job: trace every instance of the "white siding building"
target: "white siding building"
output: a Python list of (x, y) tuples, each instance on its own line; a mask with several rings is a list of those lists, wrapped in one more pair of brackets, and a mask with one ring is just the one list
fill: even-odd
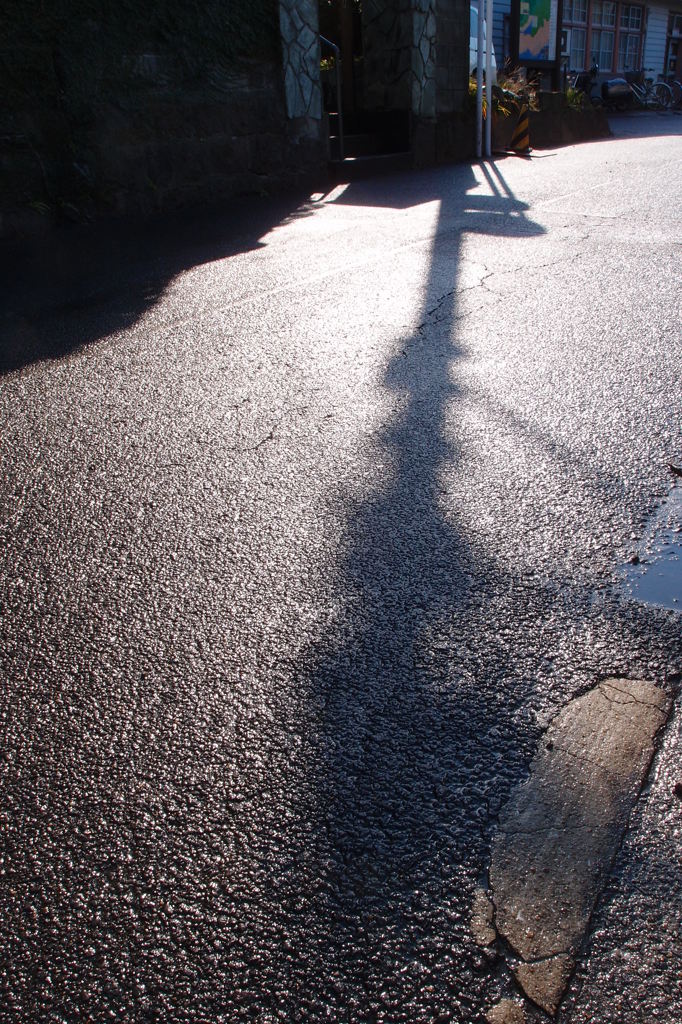
[[(563, 0), (563, 26), (565, 30), (566, 50), (564, 57), (571, 71), (585, 70), (597, 63), (601, 78), (644, 70), (655, 78), (674, 75), (682, 81), (682, 0), (646, 4), (619, 0)], [(493, 36), (498, 67), (502, 67), (511, 50), (509, 34), (512, 0), (494, 0)]]
[(658, 6), (650, 5), (647, 11), (646, 32), (644, 46), (643, 66), (649, 73), (653, 72), (653, 77), (664, 75), (668, 38), (668, 29), (670, 17), (670, 12), (668, 6)]

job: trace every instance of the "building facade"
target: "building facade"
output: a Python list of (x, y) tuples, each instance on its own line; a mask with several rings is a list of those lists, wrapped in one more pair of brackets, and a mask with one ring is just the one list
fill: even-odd
[(0, 235), (13, 233), (23, 214), (76, 218), (131, 211), (146, 212), (248, 192), (267, 192), (324, 180), (328, 164), (331, 107), (325, 100), (321, 70), (320, 22), (322, 14), (341, 49), (348, 129), (371, 133), (380, 146), (402, 150), (415, 164), (469, 156), (472, 128), (465, 111), (468, 93), (469, 0), (305, 0), (207, 0), (199, 6), (172, 0), (141, 5), (137, 0), (66, 0), (37, 9), (18, 0), (9, 0), (10, 13), (4, 23), (0, 51), (3, 103), (0, 113)]
[[(601, 76), (618, 76), (643, 69), (654, 79), (674, 77), (679, 78), (682, 74), (682, 3), (632, 3), (621, 0), (563, 0), (562, 22), (564, 45), (561, 61), (569, 71), (587, 70), (594, 64), (598, 65)], [(511, 25), (511, 0), (500, 0), (494, 4), (494, 41), (500, 66), (512, 54)]]

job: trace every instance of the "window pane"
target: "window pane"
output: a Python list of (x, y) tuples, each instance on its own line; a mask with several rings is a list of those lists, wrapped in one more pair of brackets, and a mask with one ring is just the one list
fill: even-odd
[(592, 12), (592, 22), (596, 25), (602, 25), (608, 27), (615, 25), (616, 4), (607, 0), (594, 0)]
[(601, 32), (598, 30), (593, 30), (591, 36), (591, 43), (590, 60), (592, 64), (599, 64), (599, 51)]
[(563, 19), (565, 23), (573, 23), (571, 22), (585, 23), (587, 14), (587, 0), (567, 0), (566, 5), (566, 12)]
[(570, 66), (572, 70), (582, 70), (585, 66), (585, 43), (586, 31), (583, 29), (572, 28), (571, 33)]
[(612, 66), (613, 56), (613, 50), (614, 34), (611, 32), (603, 31), (601, 34), (601, 40), (599, 60), (597, 62), (602, 69), (606, 70), (610, 70)]
[(635, 35), (631, 35), (627, 37), (628, 39), (627, 63), (626, 68), (628, 70), (636, 70), (640, 66), (639, 53), (639, 36)]
[(642, 11), (641, 7), (635, 6), (623, 6), (621, 14), (621, 27), (625, 29), (630, 29), (635, 31), (639, 31), (641, 27), (642, 15)]
[(638, 69), (639, 44), (639, 36), (632, 34), (621, 34), (619, 41), (619, 52), (618, 69), (624, 71), (632, 71)]
[(591, 41), (591, 60), (593, 64), (597, 64), (601, 70), (610, 70), (612, 66), (614, 34), (612, 32), (597, 30), (593, 30)]

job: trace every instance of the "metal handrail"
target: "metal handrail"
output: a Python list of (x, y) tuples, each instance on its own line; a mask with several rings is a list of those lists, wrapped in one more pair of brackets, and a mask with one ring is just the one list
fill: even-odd
[(320, 43), (332, 49), (334, 54), (336, 85), (337, 108), (339, 151), (339, 159), (344, 160), (344, 142), (342, 108), (342, 96), (341, 59), (340, 48), (334, 43), (320, 34)]

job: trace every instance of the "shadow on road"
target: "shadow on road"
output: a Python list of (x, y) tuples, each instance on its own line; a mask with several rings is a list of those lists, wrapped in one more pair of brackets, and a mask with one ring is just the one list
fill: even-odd
[[(474, 964), (457, 959), (467, 942), (468, 920), (462, 920), (463, 886), (470, 885), (471, 864), (484, 862), (484, 831), (490, 818), (491, 778), (502, 792), (517, 773), (523, 745), (518, 734), (491, 741), (490, 730), (515, 714), (503, 684), (511, 669), (506, 650), (464, 645), (489, 620), (494, 591), (500, 587), (499, 570), (479, 552), (472, 552), (458, 526), (458, 510), (448, 502), (447, 478), (461, 472), (455, 436), (461, 390), (456, 369), (464, 354), (457, 342), (458, 276), (463, 233), (537, 236), (543, 230), (526, 216), (527, 206), (513, 195), (499, 170), (488, 176), (493, 196), (466, 194), (476, 181), (471, 170), (458, 169), (447, 192), (432, 193), (433, 178), (421, 178), (417, 186), (393, 181), (390, 191), (377, 182), (348, 187), (337, 201), (351, 205), (406, 206), (438, 199), (440, 208), (422, 306), (414, 332), (401, 340), (385, 371), (384, 386), (398, 396), (400, 411), (383, 430), (374, 463), (386, 467), (382, 488), (364, 502), (342, 494), (339, 499), (349, 523), (349, 543), (338, 581), (346, 603), (345, 634), (332, 655), (322, 653), (310, 687), (314, 704), (323, 708), (316, 762), (311, 768), (318, 778), (316, 858), (297, 879), (309, 909), (287, 926), (298, 957), (281, 962), (276, 985), (292, 994), (289, 1019), (324, 1019), (323, 1007), (333, 1020), (429, 1021), (463, 1019), (484, 980)], [(491, 690), (498, 684), (500, 716), (491, 704)], [(284, 894), (276, 891), (274, 907), (284, 902)], [(263, 986), (272, 991), (272, 977)]]
[[(6, 556), (23, 567), (7, 632), (9, 756), (5, 767), (5, 883), (0, 896), (0, 942), (7, 954), (4, 996), (13, 1020), (123, 1020), (138, 1024), (257, 1021), (411, 1024), (481, 1020), (479, 1010), (497, 983), (497, 970), (473, 944), (467, 912), (479, 872), (487, 864), (494, 818), (530, 762), (541, 727), (528, 713), (552, 682), (543, 645), (561, 598), (561, 628), (587, 622), (592, 592), (560, 593), (565, 583), (500, 569), (493, 545), (476, 550), (464, 525), (468, 467), (458, 437), (472, 434), (460, 326), (481, 283), (464, 283), (464, 237), (472, 233), (531, 240), (541, 232), (494, 164), (483, 169), (492, 195), (473, 194), (473, 171), (460, 168), (350, 186), (333, 201), (359, 207), (440, 204), (422, 299), (404, 336), (391, 339), (382, 381), (395, 413), (352, 462), (371, 491), (339, 487), (330, 517), (346, 526), (343, 552), (315, 555), (336, 577), (308, 593), (306, 548), (283, 563), (301, 537), (276, 519), (298, 483), (275, 479), (308, 464), (286, 438), (270, 462), (253, 451), (231, 461), (220, 446), (157, 475), (141, 450), (83, 483), (83, 495), (59, 505), (61, 487), (37, 484), (38, 512), (16, 531), (23, 545)], [(73, 334), (89, 317), (66, 317), (63, 343), (40, 332), (35, 348), (13, 352), (14, 366), (69, 351), (136, 320), (181, 269), (257, 246), (271, 226), (310, 207), (266, 203), (258, 221), (250, 203), (236, 235), (233, 221), (189, 225), (187, 246), (174, 234), (137, 251), (132, 241), (101, 257), (99, 283), (112, 273), (111, 292), (93, 290), (88, 333)], [(608, 624), (617, 651), (663, 633), (660, 618), (624, 607)], [(310, 601), (321, 593), (327, 634), (313, 647), (297, 632), (297, 600)], [(482, 459), (499, 441), (498, 418), (514, 432), (529, 431), (510, 410), (482, 406)], [(235, 547), (236, 517), (253, 498), (263, 509)], [(537, 432), (532, 446), (570, 468), (571, 453)], [(33, 316), (25, 293), (11, 298), (30, 324), (47, 331), (51, 318)], [(277, 542), (259, 532), (273, 528), (283, 543), (273, 567), (264, 564)], [(570, 657), (584, 657), (593, 641), (570, 638)], [(71, 529), (68, 513), (87, 511), (87, 529)], [(22, 625), (36, 625), (34, 640), (13, 645)], [(319, 509), (315, 509), (312, 543), (324, 542)], [(599, 647), (582, 675), (604, 667)], [(63, 546), (53, 541), (57, 527), (73, 534)], [(519, 621), (528, 623), (534, 636), (518, 638)], [(158, 261), (150, 275), (143, 269), (150, 251)], [(360, 337), (354, 355), (372, 359)], [(343, 457), (329, 461), (345, 480)], [(80, 462), (65, 482), (79, 484)], [(309, 339), (294, 325), (297, 347)], [(383, 288), (401, 277), (387, 273)]]
[[(44, 359), (58, 359), (112, 333), (130, 328), (160, 299), (169, 283), (180, 273), (196, 266), (260, 248), (262, 238), (276, 226), (309, 214), (313, 207), (299, 195), (272, 199), (251, 197), (212, 209), (179, 212), (140, 223), (129, 219), (95, 226), (72, 226), (20, 245), (6, 245), (0, 249), (0, 275), (3, 281), (3, 302), (0, 308), (0, 375)], [(78, 313), (77, 323), (60, 322), (71, 313)]]
[(611, 139), (605, 141), (616, 141), (626, 138), (648, 138), (668, 136), (676, 136), (682, 134), (682, 111), (646, 111), (642, 110), (621, 114), (610, 114), (608, 120), (612, 135)]

